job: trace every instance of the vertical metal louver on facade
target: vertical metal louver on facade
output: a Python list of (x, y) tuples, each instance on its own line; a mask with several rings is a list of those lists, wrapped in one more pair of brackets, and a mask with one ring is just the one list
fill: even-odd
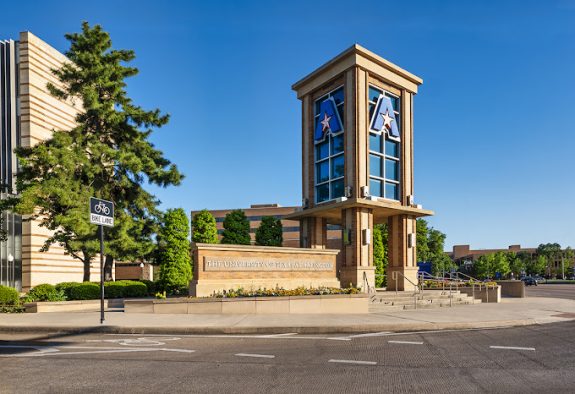
[[(3, 200), (11, 193), (15, 193), (15, 175), (17, 171), (17, 162), (14, 150), (19, 144), (20, 138), (18, 97), (18, 88), (19, 84), (18, 75), (18, 44), (12, 40), (0, 41), (0, 174), (0, 196)], [(3, 215), (3, 226), (8, 235), (8, 239), (0, 243), (0, 284), (13, 287), (22, 290), (22, 225), (21, 216), (6, 211)]]

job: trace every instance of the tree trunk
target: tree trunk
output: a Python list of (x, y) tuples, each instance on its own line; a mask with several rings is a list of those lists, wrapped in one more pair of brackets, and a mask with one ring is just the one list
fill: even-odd
[(82, 251), (83, 259), (82, 258), (84, 269), (83, 278), (83, 282), (88, 282), (90, 281), (91, 265), (92, 259), (93, 257), (85, 252), (86, 251)]
[(112, 271), (113, 267), (114, 259), (111, 255), (106, 255), (104, 266), (104, 279), (106, 282), (111, 281), (113, 280)]
[(90, 280), (91, 263), (91, 259), (85, 257), (83, 261), (84, 269), (83, 278), (83, 282), (89, 282)]

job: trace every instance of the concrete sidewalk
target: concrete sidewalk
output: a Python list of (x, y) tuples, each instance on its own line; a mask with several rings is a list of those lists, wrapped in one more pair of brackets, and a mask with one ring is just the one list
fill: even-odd
[(435, 330), (506, 327), (548, 323), (575, 320), (575, 300), (551, 298), (534, 298), (512, 299), (505, 299), (499, 304), (482, 304), (434, 309), (425, 309), (383, 313), (343, 315), (333, 314), (312, 315), (304, 314), (228, 315), (126, 314), (122, 312), (107, 312), (105, 324), (99, 325), (99, 313), (93, 312), (46, 313), (28, 314), (0, 314), (0, 332), (10, 333), (21, 332), (89, 332), (155, 334), (268, 334), (291, 333), (321, 334), (330, 333), (361, 333), (385, 331), (397, 332)]

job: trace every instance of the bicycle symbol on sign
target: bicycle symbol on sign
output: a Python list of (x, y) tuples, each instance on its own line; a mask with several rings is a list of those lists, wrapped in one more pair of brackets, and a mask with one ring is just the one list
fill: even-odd
[(95, 206), (95, 212), (99, 214), (99, 213), (103, 213), (105, 215), (109, 215), (110, 213), (110, 209), (106, 204), (101, 201), (96, 205)]

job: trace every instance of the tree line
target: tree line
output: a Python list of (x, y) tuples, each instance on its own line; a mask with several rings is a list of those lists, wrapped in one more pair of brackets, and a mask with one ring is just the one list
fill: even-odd
[[(511, 277), (518, 278), (524, 275), (543, 275), (548, 277), (555, 276), (561, 277), (564, 274), (573, 274), (573, 267), (575, 255), (574, 250), (569, 247), (562, 249), (560, 245), (556, 243), (539, 244), (535, 253), (506, 251), (500, 251), (481, 255), (476, 261), (471, 264), (462, 264), (461, 270), (481, 279), (494, 278), (502, 278)], [(564, 270), (560, 273), (555, 270), (552, 266), (557, 261), (562, 261)]]
[[(223, 223), (222, 239), (219, 242), (215, 218), (208, 210), (204, 209), (193, 216), (192, 223), (192, 241), (196, 243), (214, 243), (246, 245), (251, 245), (250, 227), (250, 223), (243, 210), (239, 209), (233, 210), (225, 215)], [(263, 216), (260, 224), (256, 230), (255, 235), (255, 245), (262, 246), (273, 246), (280, 247), (283, 243), (283, 227), (280, 219), (273, 216)]]

